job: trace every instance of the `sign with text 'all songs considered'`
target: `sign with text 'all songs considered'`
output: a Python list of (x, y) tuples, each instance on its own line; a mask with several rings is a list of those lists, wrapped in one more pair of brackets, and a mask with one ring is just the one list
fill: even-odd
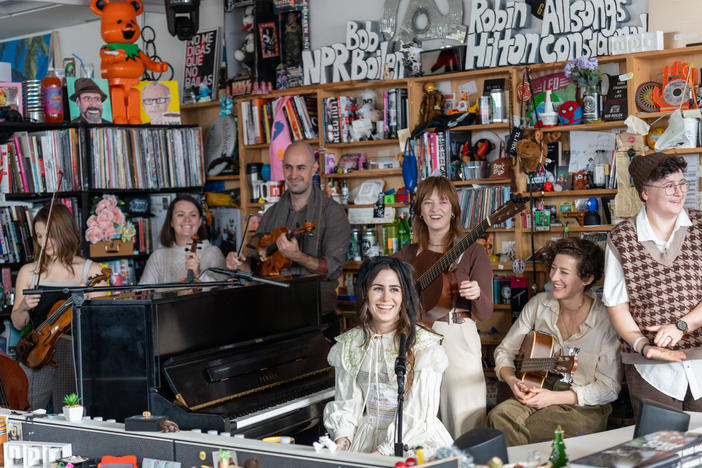
[(219, 65), (221, 32), (218, 28), (197, 33), (186, 45), (184, 65), (183, 95), (183, 103), (187, 104), (199, 101), (208, 101), (217, 96), (217, 82)]

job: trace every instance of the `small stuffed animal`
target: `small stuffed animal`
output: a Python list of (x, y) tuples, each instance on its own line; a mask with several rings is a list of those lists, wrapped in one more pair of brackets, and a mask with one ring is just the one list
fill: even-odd
[(434, 83), (426, 83), (424, 86), (424, 95), (422, 99), (420, 110), (421, 120), (425, 123), (430, 122), (437, 116), (442, 114), (444, 99), (443, 95), (436, 89)]
[(588, 183), (588, 177), (586, 172), (581, 170), (574, 174), (573, 179), (573, 190), (584, 190), (588, 189), (589, 184)]
[(255, 57), (254, 50), (255, 52), (254, 33), (248, 33), (245, 37), (244, 41), (239, 49), (235, 50), (234, 54), (234, 58), (238, 61), (242, 63), (242, 71), (246, 70), (250, 73), (254, 65)]
[(517, 143), (516, 150), (522, 166), (523, 170), (528, 173), (536, 171), (542, 163), (543, 159), (543, 153), (541, 144), (530, 138), (524, 138)]
[(118, 1), (114, 0), (90, 0), (90, 10), (101, 17), (101, 35), (106, 43), (100, 50), (101, 64), (101, 75), (108, 80), (112, 107), (113, 123), (118, 124), (141, 124), (141, 104), (140, 91), (134, 88), (138, 83), (146, 68), (150, 71), (157, 73), (162, 73), (168, 70), (169, 65), (164, 62), (156, 62), (150, 59), (135, 43), (140, 37), (140, 28), (136, 17), (143, 12), (143, 5), (141, 0)]

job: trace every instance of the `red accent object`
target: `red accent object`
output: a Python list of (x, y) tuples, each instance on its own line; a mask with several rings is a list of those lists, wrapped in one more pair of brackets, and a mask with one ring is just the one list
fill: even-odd
[(111, 456), (107, 455), (103, 456), (100, 462), (97, 466), (100, 468), (106, 468), (112, 464), (129, 465), (133, 465), (134, 468), (138, 468), (137, 465), (137, 459), (135, 455), (117, 456)]
[(240, 31), (245, 32), (247, 31), (253, 27), (253, 24), (251, 23), (249, 24), (248, 24)]
[(411, 457), (410, 457), (406, 459), (406, 464), (408, 467), (417, 466), (418, 464), (415, 458)]
[(519, 100), (524, 101), (528, 101), (531, 97), (531, 89), (528, 83), (526, 82), (522, 82), (517, 88), (517, 95)]
[(546, 192), (553, 192), (553, 186), (552, 182), (545, 182), (543, 186), (543, 190)]
[(399, 461), (395, 463), (395, 468), (407, 468), (407, 466), (404, 462), (400, 461)]

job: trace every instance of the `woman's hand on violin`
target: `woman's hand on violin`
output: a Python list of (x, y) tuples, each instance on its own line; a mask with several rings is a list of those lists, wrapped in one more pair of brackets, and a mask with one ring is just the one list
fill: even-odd
[(287, 258), (295, 262), (299, 260), (299, 256), (301, 253), (297, 240), (294, 236), (292, 239), (288, 240), (286, 235), (281, 235), (277, 238), (276, 243), (279, 251)]
[(468, 300), (475, 300), (479, 299), (481, 294), (479, 285), (477, 281), (462, 281), (459, 286), (459, 292), (460, 296)]
[(196, 253), (192, 252), (185, 252), (186, 259), (185, 264), (187, 270), (192, 270), (197, 278), (200, 273), (200, 260)]
[(245, 257), (240, 255), (236, 252), (232, 251), (227, 255), (226, 260), (226, 265), (227, 269), (233, 270), (237, 270), (250, 271), (250, 269)]

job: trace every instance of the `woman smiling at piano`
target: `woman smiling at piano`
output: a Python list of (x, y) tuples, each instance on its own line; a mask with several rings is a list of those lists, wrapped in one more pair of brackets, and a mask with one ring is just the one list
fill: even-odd
[(335, 367), (336, 379), (335, 400), (327, 404), (324, 413), (324, 425), (341, 449), (390, 455), (394, 453), (395, 414), (397, 409), (398, 389), (394, 366), (399, 350), (402, 333), (406, 336), (406, 382), (403, 418), (403, 442), (411, 448), (421, 445), (428, 451), (452, 444), (452, 438), (437, 417), (442, 374), (448, 363), (447, 357), (440, 345), (441, 336), (416, 323), (417, 312), (421, 306), (415, 289), (411, 265), (390, 257), (375, 257), (364, 262), (359, 272), (357, 291), (357, 318), (360, 325), (338, 336), (328, 356), (329, 363)]
[[(225, 268), (225, 259), (219, 248), (209, 243), (206, 239), (207, 235), (203, 220), (203, 211), (199, 202), (194, 198), (188, 195), (179, 195), (170, 203), (160, 235), (160, 242), (163, 246), (150, 254), (139, 284), (156, 284), (181, 281), (189, 277), (197, 279), (208, 267)], [(219, 275), (214, 275), (206, 272), (199, 279), (206, 281), (214, 281), (219, 279)], [(198, 238), (196, 250), (191, 252), (194, 237)]]
[[(601, 278), (604, 266), (604, 253), (597, 245), (588, 240), (565, 238), (547, 245), (545, 255), (553, 291), (537, 294), (528, 302), (495, 352), (495, 370), (499, 378), (509, 385), (514, 397), (501, 403), (488, 414), (489, 425), (503, 431), (510, 446), (551, 440), (555, 429), (560, 423), (566, 437), (606, 430), (607, 416), (611, 413), (611, 402), (617, 399), (622, 373), (621, 368), (618, 337), (611, 324), (605, 306), (589, 288)], [(515, 358), (525, 337), (533, 331), (544, 333), (553, 337), (553, 352), (555, 356), (566, 354), (567, 348), (578, 348), (577, 368), (572, 375), (572, 385), (558, 380), (555, 375), (548, 375), (542, 385), (527, 385), (515, 372)]]

